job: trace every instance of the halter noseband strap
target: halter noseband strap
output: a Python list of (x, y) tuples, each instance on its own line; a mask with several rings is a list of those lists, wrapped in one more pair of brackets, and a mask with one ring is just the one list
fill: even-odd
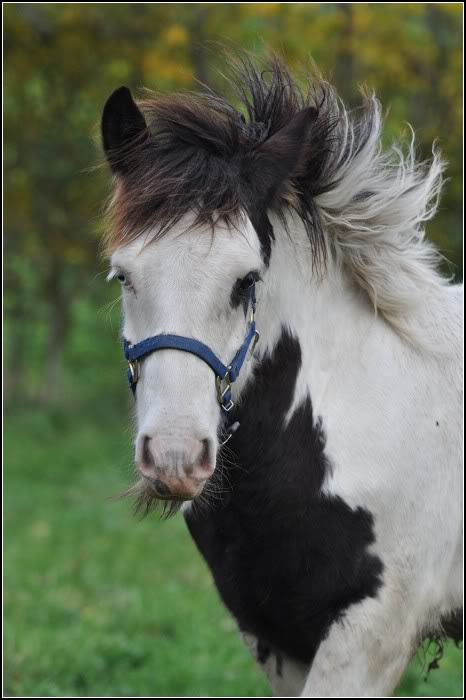
[(252, 283), (250, 291), (251, 315), (244, 341), (229, 366), (224, 365), (214, 352), (206, 345), (200, 341), (182, 336), (170, 334), (162, 334), (148, 338), (132, 346), (126, 339), (123, 341), (125, 358), (128, 362), (128, 380), (134, 395), (139, 377), (139, 361), (153, 352), (162, 349), (175, 349), (193, 354), (203, 360), (214, 372), (216, 376), (216, 382), (217, 398), (221, 406), (226, 412), (230, 411), (234, 404), (231, 395), (231, 385), (236, 380), (245, 361), (252, 342), (251, 354), (259, 338), (254, 318), (256, 305), (255, 288), (255, 283)]

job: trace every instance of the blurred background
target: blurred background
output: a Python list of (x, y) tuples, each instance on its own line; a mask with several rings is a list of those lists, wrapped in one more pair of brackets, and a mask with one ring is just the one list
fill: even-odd
[[(421, 156), (428, 158), (435, 138), (450, 165), (439, 214), (427, 230), (451, 262), (455, 278), (462, 279), (462, 3), (375, 4), (311, 3), (8, 4), (4, 5), (5, 287), (4, 295), (5, 463), (5, 648), (5, 695), (73, 695), (180, 695), (261, 696), (269, 694), (268, 687), (240, 642), (233, 622), (220, 603), (208, 572), (190, 539), (180, 516), (163, 523), (153, 516), (140, 523), (132, 516), (130, 503), (107, 500), (128, 484), (132, 458), (132, 430), (128, 416), (131, 405), (119, 341), (118, 288), (105, 283), (106, 262), (99, 257), (102, 205), (110, 189), (107, 171), (95, 167), (101, 159), (98, 125), (103, 104), (111, 91), (122, 84), (166, 91), (196, 88), (196, 80), (222, 90), (223, 57), (212, 41), (236, 45), (262, 55), (267, 44), (283, 54), (293, 69), (313, 59), (351, 107), (358, 103), (358, 83), (373, 86), (387, 111), (385, 143), (407, 133), (407, 120), (415, 127)], [(396, 693), (402, 696), (458, 696), (462, 694), (462, 653), (449, 645), (437, 669), (426, 675), (429, 663), (436, 664), (434, 647), (419, 650)]]

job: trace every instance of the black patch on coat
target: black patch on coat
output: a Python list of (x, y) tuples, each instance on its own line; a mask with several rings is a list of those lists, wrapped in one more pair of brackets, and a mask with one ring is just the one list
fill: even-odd
[(283, 673), (283, 658), (282, 654), (277, 652), (276, 655), (276, 672), (279, 677), (282, 677)]
[(224, 492), (221, 502), (213, 501), (209, 509), (199, 511), (195, 505), (185, 514), (189, 530), (211, 570), (220, 595), (242, 629), (256, 636), (262, 647), (309, 664), (333, 622), (341, 617), (348, 606), (376, 593), (381, 584), (382, 562), (367, 550), (374, 541), (372, 514), (363, 508), (351, 509), (341, 498), (324, 496), (321, 489), (329, 464), (324, 452), (325, 438), (321, 420), (314, 421), (310, 397), (297, 409), (285, 427), (284, 418), (291, 404), (301, 359), (300, 344), (284, 330), (273, 354), (262, 361), (239, 406), (235, 407), (231, 421), (240, 421), (241, 427), (230, 440), (228, 461), (236, 465), (216, 470), (217, 483)]
[(265, 664), (271, 655), (272, 654), (272, 650), (268, 643), (262, 640), (258, 639), (257, 641), (256, 650), (257, 661), (262, 664)]
[(463, 636), (464, 632), (463, 627), (463, 608), (458, 608), (453, 610), (442, 618), (441, 623), (443, 629), (446, 637), (452, 639), (457, 646), (463, 641)]
[(282, 655), (280, 651), (273, 650), (271, 646), (266, 642), (264, 640), (258, 639), (256, 645), (256, 658), (258, 662), (262, 665), (264, 665), (272, 655), (275, 655), (275, 669), (277, 676), (282, 677), (283, 669), (283, 659)]
[(433, 629), (427, 628), (423, 635), (423, 641), (427, 640), (436, 642), (443, 653), (443, 643), (448, 639), (452, 640), (457, 646), (463, 641), (463, 608), (456, 608), (443, 616), (440, 621), (440, 627), (437, 626)]
[(426, 630), (423, 638), (429, 642), (427, 650), (429, 654), (433, 652), (433, 657), (427, 665), (427, 673), (425, 679), (427, 681), (429, 673), (433, 670), (440, 668), (440, 663), (443, 658), (446, 640), (451, 639), (457, 647), (463, 642), (463, 608), (456, 608), (443, 616), (440, 621), (440, 628), (435, 626), (434, 630)]

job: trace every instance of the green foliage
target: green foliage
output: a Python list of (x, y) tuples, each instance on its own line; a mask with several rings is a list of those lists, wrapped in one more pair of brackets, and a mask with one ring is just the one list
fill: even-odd
[(225, 88), (225, 59), (217, 43), (246, 48), (261, 56), (269, 45), (283, 54), (293, 69), (299, 70), (313, 58), (325, 76), (329, 76), (350, 105), (356, 104), (360, 81), (374, 88), (389, 111), (386, 128), (387, 143), (407, 132), (406, 120), (417, 129), (421, 155), (428, 158), (433, 140), (437, 138), (450, 165), (448, 182), (439, 214), (428, 231), (455, 266), (456, 277), (462, 277), (461, 199), (462, 187), (459, 147), (462, 136), (461, 89), (462, 41), (462, 7), (460, 3), (354, 3), (124, 3), (116, 4), (50, 3), (8, 3), (5, 8), (5, 186), (6, 308), (14, 329), (7, 345), (7, 361), (27, 369), (38, 349), (29, 346), (18, 352), (27, 335), (45, 333), (46, 342), (42, 345), (43, 378), (28, 386), (29, 393), (38, 396), (61, 396), (63, 357), (72, 327), (74, 302), (103, 303), (108, 295), (102, 285), (88, 286), (104, 263), (98, 259), (99, 217), (108, 188), (107, 170), (95, 167), (100, 161), (98, 121), (106, 97), (123, 82), (135, 89), (145, 86), (163, 91), (196, 88), (196, 79), (218, 89)]
[[(433, 140), (437, 138), (450, 165), (448, 182), (439, 215), (429, 226), (429, 232), (455, 266), (456, 277), (462, 277), (461, 197), (462, 187), (459, 147), (462, 135), (461, 90), (462, 41), (462, 4), (292, 3), (124, 3), (116, 4), (54, 3), (8, 4), (5, 8), (5, 200), (8, 204), (5, 220), (6, 262), (6, 311), (14, 326), (6, 357), (23, 344), (25, 335), (44, 334), (47, 341), (41, 346), (44, 371), (28, 389), (30, 394), (45, 397), (47, 386), (53, 399), (62, 396), (63, 356), (72, 326), (73, 305), (84, 299), (91, 304), (103, 303), (108, 296), (102, 285), (88, 286), (104, 264), (98, 257), (99, 219), (108, 184), (106, 169), (94, 167), (100, 162), (98, 121), (106, 98), (122, 82), (137, 90), (143, 86), (165, 91), (196, 88), (196, 79), (219, 89), (227, 87), (223, 75), (225, 60), (217, 42), (249, 49), (261, 56), (268, 45), (282, 53), (296, 71), (312, 57), (324, 74), (330, 77), (351, 106), (357, 102), (358, 82), (373, 87), (389, 111), (386, 131), (387, 143), (406, 131), (406, 120), (417, 129), (421, 156), (429, 157)], [(14, 363), (28, 364), (19, 353)]]
[[(98, 407), (69, 411), (57, 410), (16, 412), (8, 419), (5, 476), (5, 678), (6, 696), (237, 696), (258, 697), (270, 695), (267, 684), (241, 641), (233, 620), (221, 605), (206, 567), (188, 533), (181, 515), (163, 523), (153, 516), (141, 522), (132, 518), (129, 502), (107, 500), (126, 487), (131, 456), (130, 436), (126, 428), (123, 402), (103, 411)], [(418, 654), (404, 677), (397, 696), (460, 696), (462, 682), (461, 651), (449, 646), (439, 668), (424, 679), (429, 656)]]

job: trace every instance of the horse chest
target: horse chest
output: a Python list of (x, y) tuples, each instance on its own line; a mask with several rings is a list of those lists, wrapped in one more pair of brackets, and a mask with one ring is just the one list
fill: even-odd
[[(222, 497), (204, 510), (194, 507), (186, 512), (186, 520), (192, 536), (210, 568), (220, 595), (242, 630), (255, 635), (262, 645), (300, 661), (310, 663), (329, 626), (351, 604), (376, 593), (381, 581), (382, 562), (367, 550), (374, 541), (372, 514), (362, 508), (352, 509), (341, 498), (325, 496), (320, 489), (328, 467), (325, 455), (325, 437), (321, 421), (313, 421), (311, 400), (306, 400), (294, 413), (286, 425), (282, 420), (292, 400), (295, 378), (300, 361), (299, 344), (284, 334), (271, 358), (263, 362), (235, 417), (242, 425), (229, 443), (231, 465), (218, 469), (216, 485)], [(278, 365), (283, 379), (281, 393), (272, 380)]]
[[(225, 604), (234, 616), (241, 630), (254, 634), (262, 645), (300, 661), (310, 662), (330, 624), (341, 615), (348, 605), (376, 592), (380, 582), (381, 562), (367, 552), (367, 546), (373, 541), (372, 520), (366, 511), (353, 511), (337, 499), (316, 501), (303, 508), (300, 503), (288, 498), (281, 503), (267, 502), (269, 506), (252, 516), (246, 504), (248, 489), (239, 487), (224, 503), (208, 514), (201, 515), (192, 509), (186, 517), (191, 534), (210, 568), (217, 588)], [(270, 494), (264, 493), (266, 502)]]

